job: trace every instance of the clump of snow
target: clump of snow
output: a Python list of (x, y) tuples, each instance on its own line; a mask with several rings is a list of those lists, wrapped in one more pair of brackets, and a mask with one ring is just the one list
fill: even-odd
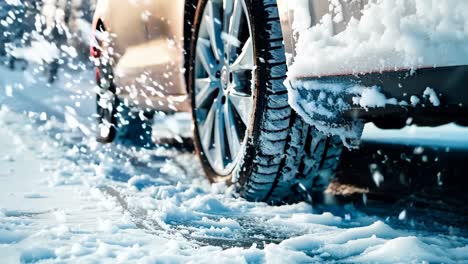
[(309, 11), (309, 0), (298, 0), (294, 1), (291, 1), (291, 3), (289, 3), (289, 7), (293, 10), (295, 18), (292, 25), (293, 29), (297, 32), (299, 32), (303, 30), (307, 30), (310, 27), (311, 23), (311, 19)]
[(340, 73), (358, 73), (400, 69), (413, 69), (425, 67), (464, 65), (468, 60), (468, 33), (465, 29), (468, 19), (468, 15), (464, 10), (468, 10), (468, 2), (452, 0), (418, 0), (396, 1), (372, 0), (363, 9), (360, 17), (353, 18), (348, 22), (345, 30), (336, 34), (333, 23), (334, 17), (329, 14), (324, 15), (318, 24), (311, 27), (306, 27), (307, 23), (302, 24), (304, 13), (297, 8), (291, 9), (298, 13), (298, 22), (294, 21), (293, 25), (299, 34), (296, 47), (296, 55), (288, 73), (289, 78), (295, 78), (305, 76), (321, 76)]
[[(351, 259), (352, 262), (379, 263), (452, 263), (455, 256), (446, 251), (438, 245), (428, 244), (415, 237), (401, 237), (386, 242), (382, 245), (371, 247), (362, 254)], [(399, 254), (395, 254), (395, 252), (399, 252)]]
[(354, 104), (357, 104), (364, 108), (371, 107), (369, 108), (378, 107), (383, 107), (389, 104), (395, 105), (397, 103), (396, 99), (392, 98), (393, 99), (387, 99), (387, 98), (380, 90), (377, 86), (375, 86), (368, 88), (364, 88), (361, 93), (360, 97), (353, 97), (353, 100)]
[(294, 214), (291, 216), (286, 217), (286, 219), (279, 216), (277, 216), (272, 219), (268, 220), (268, 223), (282, 224), (286, 225), (289, 223), (302, 223), (315, 224), (335, 226), (340, 224), (342, 223), (342, 219), (327, 212), (320, 215), (302, 214)]
[[(364, 88), (358, 85), (346, 83), (339, 83), (327, 82), (316, 80), (307, 81), (297, 80), (285, 82), (289, 93), (288, 101), (292, 108), (307, 122), (326, 135), (336, 135), (340, 136), (346, 145), (347, 139), (359, 139), (361, 136), (363, 124), (358, 122), (352, 123), (344, 123), (340, 114), (345, 110), (349, 109), (351, 106), (342, 99), (343, 95), (349, 94), (354, 95), (358, 95), (362, 92)], [(342, 123), (340, 126), (336, 126), (340, 123)]]
[(440, 106), (440, 101), (434, 89), (427, 87), (424, 92), (423, 95), (426, 99), (426, 96), (432, 104), (437, 107), (438, 106)]
[(419, 104), (420, 100), (417, 96), (413, 95), (410, 97), (410, 99), (411, 105), (415, 106)]

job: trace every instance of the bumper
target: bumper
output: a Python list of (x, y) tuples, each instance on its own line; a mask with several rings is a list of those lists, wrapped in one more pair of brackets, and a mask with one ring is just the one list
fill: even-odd
[(428, 68), (421, 69), (411, 72), (407, 70), (369, 73), (358, 75), (328, 76), (324, 77), (304, 78), (290, 82), (289, 92), (292, 98), (291, 105), (302, 115), (307, 115), (309, 119), (321, 120), (337, 124), (358, 120), (370, 122), (391, 116), (402, 119), (412, 117), (415, 124), (426, 125), (438, 125), (451, 122), (468, 123), (468, 66), (454, 66), (452, 67)]

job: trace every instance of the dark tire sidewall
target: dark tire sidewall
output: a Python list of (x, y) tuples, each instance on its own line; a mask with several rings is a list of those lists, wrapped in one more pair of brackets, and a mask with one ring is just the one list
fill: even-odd
[[(117, 123), (117, 118), (116, 116), (117, 112), (117, 108), (119, 104), (119, 101), (116, 95), (116, 89), (114, 83), (110, 80), (107, 81), (111, 82), (108, 90), (113, 94), (112, 110), (110, 114), (108, 110), (103, 109), (99, 104), (100, 96), (99, 92), (96, 95), (96, 112), (98, 115), (98, 119), (97, 121), (99, 126), (103, 123), (103, 120), (105, 120), (111, 124), (108, 135), (106, 137), (102, 137), (99, 132), (99, 127), (98, 128), (98, 140), (104, 143), (108, 143), (112, 142), (115, 138), (117, 133), (116, 129)], [(97, 85), (100, 89), (105, 90), (104, 88), (101, 88), (100, 79), (96, 78)], [(103, 70), (99, 69), (101, 72)]]

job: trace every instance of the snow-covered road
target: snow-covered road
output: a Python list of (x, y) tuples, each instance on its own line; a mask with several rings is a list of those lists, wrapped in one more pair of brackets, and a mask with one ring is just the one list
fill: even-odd
[[(433, 263), (468, 263), (468, 240), (466, 234), (455, 228), (450, 232), (440, 233), (413, 227), (404, 211), (392, 218), (370, 216), (348, 204), (330, 213), (304, 203), (274, 207), (234, 198), (229, 188), (221, 184), (211, 185), (204, 179), (195, 156), (183, 150), (159, 147), (144, 151), (130, 146), (97, 144), (93, 137), (93, 101), (91, 73), (62, 74), (61, 81), (49, 87), (32, 71), (12, 72), (0, 67), (0, 263), (65, 263), (214, 263), (306, 263), (323, 262), (420, 263), (425, 261)], [(378, 136), (370, 131), (369, 136), (373, 141)]]

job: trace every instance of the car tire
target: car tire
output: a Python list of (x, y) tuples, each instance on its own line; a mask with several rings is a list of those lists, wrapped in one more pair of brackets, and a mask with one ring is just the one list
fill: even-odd
[(116, 87), (113, 81), (113, 70), (111, 64), (106, 62), (107, 60), (101, 60), (97, 70), (96, 81), (99, 89), (96, 95), (96, 106), (98, 126), (97, 129), (97, 141), (103, 143), (111, 143), (115, 141), (124, 144), (142, 147), (150, 147), (153, 145), (152, 138), (152, 123), (154, 115), (154, 111), (136, 111), (122, 101), (118, 96), (116, 91)]
[(237, 194), (250, 201), (261, 201), (273, 204), (279, 204), (307, 199), (308, 195), (303, 195), (317, 190), (323, 191), (335, 174), (343, 146), (340, 138), (325, 136), (309, 125), (289, 107), (287, 88), (283, 85), (287, 69), (283, 38), (276, 0), (243, 0), (252, 39), (255, 77), (252, 81), (253, 105), (249, 124), (246, 130), (246, 137), (238, 158), (230, 171), (221, 174), (210, 158), (210, 153), (220, 146), (209, 148), (202, 138), (205, 134), (201, 129), (207, 121), (200, 118), (201, 107), (197, 103), (199, 92), (196, 83), (198, 77), (197, 62), (197, 47), (203, 27), (202, 19), (208, 4), (214, 4), (210, 1), (199, 1), (195, 16), (192, 40), (190, 45), (188, 81), (187, 85), (191, 98), (193, 117), (195, 147), (207, 177), (211, 182), (224, 181), (235, 186)]
[(116, 136), (117, 120), (117, 108), (119, 101), (116, 95), (116, 90), (113, 80), (112, 82), (113, 77), (112, 68), (109, 66), (103, 66), (101, 62), (97, 69), (96, 78), (96, 82), (99, 89), (96, 95), (96, 107), (98, 131), (97, 132), (97, 140), (102, 143), (109, 143), (113, 142)]

